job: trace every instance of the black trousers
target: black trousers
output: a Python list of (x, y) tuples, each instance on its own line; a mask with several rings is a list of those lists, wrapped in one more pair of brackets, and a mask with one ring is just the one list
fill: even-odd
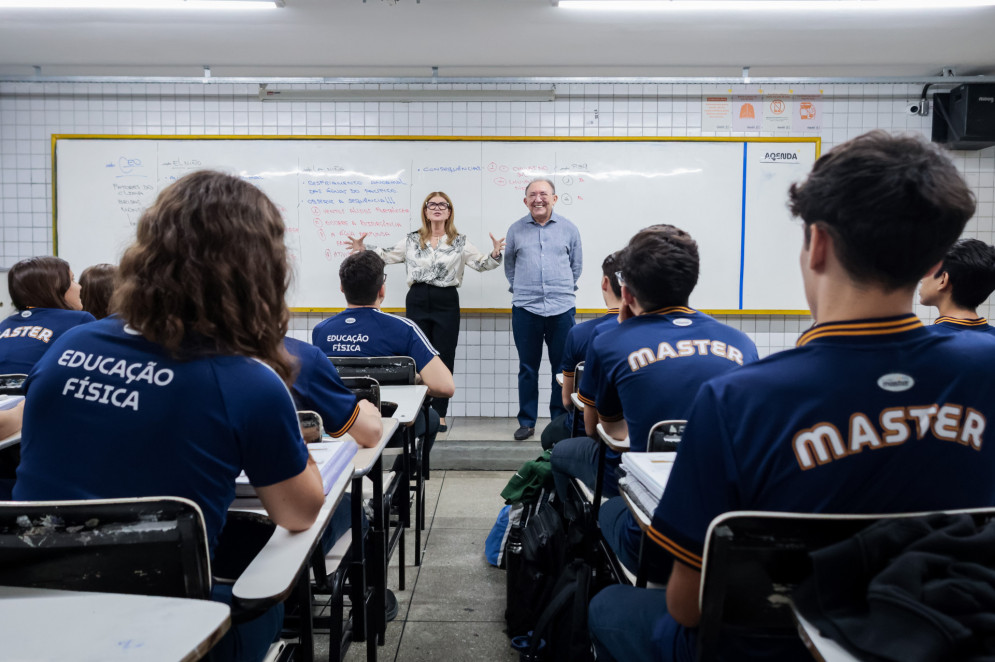
[[(406, 316), (418, 325), (438, 352), (443, 362), (452, 373), (454, 370), (455, 353), (458, 342), (460, 320), (459, 290), (455, 287), (438, 287), (422, 283), (414, 283), (409, 290), (406, 299)], [(433, 398), (432, 406), (440, 417), (444, 417), (448, 409), (449, 398)]]

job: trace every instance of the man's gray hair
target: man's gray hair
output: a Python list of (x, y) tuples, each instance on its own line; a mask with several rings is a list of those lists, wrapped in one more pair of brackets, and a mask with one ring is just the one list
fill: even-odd
[(527, 194), (529, 188), (534, 184), (539, 182), (543, 182), (547, 183), (550, 187), (552, 191), (553, 195), (556, 195), (555, 189), (555, 185), (550, 179), (544, 178), (535, 178), (530, 181), (527, 185), (525, 190)]

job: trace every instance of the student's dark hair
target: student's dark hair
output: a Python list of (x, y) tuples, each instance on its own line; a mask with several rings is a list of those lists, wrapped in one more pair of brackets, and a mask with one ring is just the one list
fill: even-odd
[(947, 273), (952, 287), (951, 296), (953, 303), (962, 308), (975, 309), (987, 299), (995, 288), (995, 248), (973, 237), (957, 240), (946, 254), (942, 266), (935, 272), (934, 277), (939, 278), (943, 272)]
[(603, 276), (607, 277), (612, 291), (616, 298), (621, 298), (621, 287), (618, 281), (616, 274), (621, 268), (620, 257), (623, 251), (620, 250), (607, 256), (603, 261), (602, 266)]
[(244, 355), (258, 358), (272, 367), (286, 383), (292, 383), (295, 363), (282, 345), (290, 317), (284, 297), (290, 280), (284, 237), (284, 225), (277, 207), (256, 187), (235, 176), (213, 171), (199, 171), (186, 175), (163, 190), (139, 220), (135, 241), (126, 251), (120, 263), (118, 284), (109, 306), (147, 339), (164, 347), (172, 355), (180, 359), (216, 354)]
[(13, 265), (8, 272), (8, 290), (14, 307), (20, 312), (28, 308), (38, 308), (71, 309), (64, 297), (72, 282), (72, 276), (69, 264), (63, 259), (52, 256), (38, 256), (21, 260)]
[(371, 305), (375, 303), (380, 289), (385, 280), (385, 263), (375, 252), (367, 250), (348, 256), (342, 263), (339, 270), (340, 281), (347, 303), (351, 305)]
[(697, 244), (688, 233), (671, 225), (660, 224), (646, 228), (634, 235), (621, 255), (621, 268), (624, 284), (645, 311), (651, 311), (673, 306), (686, 306), (699, 277), (699, 257)]
[(805, 222), (806, 243), (812, 224), (819, 224), (832, 237), (836, 254), (851, 277), (859, 282), (876, 284), (888, 290), (913, 286), (946, 252), (960, 234), (975, 210), (974, 196), (949, 159), (935, 146), (920, 138), (892, 136), (883, 131), (872, 131), (840, 145), (819, 158), (805, 182), (791, 185), (789, 193), (791, 212)]
[(81, 288), (81, 298), (83, 309), (91, 314), (97, 319), (102, 319), (108, 315), (110, 299), (114, 289), (114, 279), (117, 272), (117, 266), (106, 263), (102, 263), (85, 268), (80, 276), (79, 281)]

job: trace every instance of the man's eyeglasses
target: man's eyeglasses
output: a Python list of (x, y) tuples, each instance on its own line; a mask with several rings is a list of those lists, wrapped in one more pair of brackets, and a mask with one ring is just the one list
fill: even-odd
[(446, 210), (450, 208), (449, 203), (445, 202), (429, 202), (425, 204), (426, 208), (430, 210)]
[(624, 286), (625, 285), (625, 281), (623, 277), (622, 271), (615, 271), (615, 276), (620, 286)]

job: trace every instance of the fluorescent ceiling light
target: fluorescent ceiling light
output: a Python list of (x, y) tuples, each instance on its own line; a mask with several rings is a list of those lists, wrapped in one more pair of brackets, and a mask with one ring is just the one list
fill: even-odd
[(438, 89), (395, 90), (391, 89), (377, 90), (272, 90), (261, 84), (259, 92), (259, 99), (264, 102), (393, 102), (403, 103), (431, 101), (459, 101), (476, 102), (499, 101), (533, 101), (546, 102), (556, 100), (555, 91), (552, 87), (540, 89), (522, 90), (458, 90)]
[(787, 11), (808, 10), (865, 10), (913, 10), (995, 6), (995, 0), (559, 0), (555, 5), (561, 8), (606, 11), (675, 11), (742, 10), (746, 11), (765, 10)]
[(225, 10), (229, 11), (246, 10), (267, 10), (285, 6), (285, 0), (0, 0), (0, 9), (16, 8), (21, 9), (172, 9), (201, 10)]

